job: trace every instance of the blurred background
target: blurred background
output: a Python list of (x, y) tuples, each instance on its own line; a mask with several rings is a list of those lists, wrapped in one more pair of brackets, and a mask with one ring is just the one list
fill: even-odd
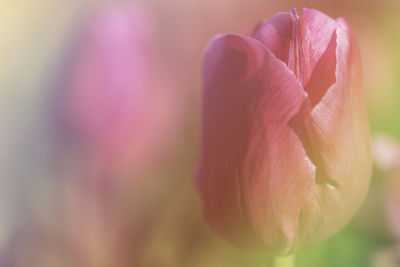
[(354, 28), (361, 46), (367, 104), (376, 153), (376, 163), (371, 189), (364, 206), (348, 226), (324, 243), (298, 253), (296, 266), (400, 266), (400, 140), (400, 49), (400, 2), (396, 0), (198, 0), (87, 1), (77, 0), (1, 0), (0, 5), (0, 267), (117, 266), (178, 266), (270, 266), (272, 260), (261, 254), (240, 251), (213, 234), (203, 219), (200, 202), (191, 181), (195, 171), (199, 145), (202, 57), (206, 44), (215, 34), (230, 32), (246, 34), (260, 21), (280, 11), (288, 11), (291, 6), (317, 8), (333, 18), (345, 16)]

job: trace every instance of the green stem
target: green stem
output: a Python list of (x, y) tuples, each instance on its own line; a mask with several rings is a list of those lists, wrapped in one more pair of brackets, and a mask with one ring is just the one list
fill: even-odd
[(288, 254), (283, 256), (277, 257), (274, 260), (274, 267), (295, 267), (295, 258), (294, 254)]

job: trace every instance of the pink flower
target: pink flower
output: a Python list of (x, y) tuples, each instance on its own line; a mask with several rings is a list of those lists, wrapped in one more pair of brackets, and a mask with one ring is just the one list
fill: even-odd
[(382, 184), (383, 190), (381, 190), (383, 194), (379, 196), (383, 203), (384, 207), (380, 207), (384, 212), (384, 218), (386, 223), (387, 224), (380, 228), (387, 229), (391, 238), (396, 239), (399, 244), (400, 242), (400, 141), (384, 135), (375, 136), (374, 143), (374, 153), (376, 165), (381, 172), (378, 182)]
[(114, 3), (106, 6), (93, 14), (78, 41), (67, 76), (66, 82), (63, 86), (63, 97), (59, 100), (63, 124), (80, 148), (84, 150), (81, 154), (85, 155), (94, 169), (94, 173), (99, 172), (98, 176), (118, 176), (129, 170), (141, 168), (155, 161), (160, 154), (167, 149), (172, 140), (177, 127), (179, 103), (177, 93), (171, 85), (170, 79), (157, 54), (157, 43), (155, 30), (150, 16), (145, 10), (135, 5), (124, 3)]
[(203, 121), (201, 156), (197, 175), (195, 181), (203, 201), (206, 220), (216, 233), (239, 247), (262, 249), (274, 253), (285, 253), (320, 241), (330, 236), (344, 226), (359, 207), (367, 192), (371, 173), (370, 137), (363, 92), (359, 49), (354, 35), (346, 21), (342, 18), (335, 20), (316, 10), (304, 9), (299, 17), (294, 8), (288, 13), (279, 13), (258, 25), (249, 36), (234, 34), (218, 35), (209, 44), (205, 54), (204, 64)]

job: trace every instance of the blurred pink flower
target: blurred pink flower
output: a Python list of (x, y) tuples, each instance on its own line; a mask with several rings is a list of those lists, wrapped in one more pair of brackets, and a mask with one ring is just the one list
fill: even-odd
[(66, 172), (62, 175), (66, 194), (65, 200), (66, 208), (65, 230), (68, 241), (78, 251), (84, 266), (140, 266), (142, 251), (151, 235), (152, 228), (163, 206), (164, 192), (170, 189), (166, 184), (172, 181), (166, 169), (159, 175), (160, 170), (174, 152), (182, 120), (180, 116), (182, 101), (171, 75), (170, 70), (165, 67), (161, 53), (162, 44), (155, 18), (151, 16), (152, 12), (143, 6), (124, 2), (117, 2), (103, 6), (88, 18), (88, 22), (79, 36), (62, 85), (58, 105), (61, 127), (67, 137), (63, 141), (72, 146), (71, 153), (72, 163), (67, 161)]
[(342, 17), (335, 21), (317, 10), (304, 9), (299, 17), (294, 8), (288, 13), (279, 13), (257, 26), (249, 36), (233, 34), (219, 35), (209, 43), (204, 60), (203, 123), (201, 159), (195, 181), (204, 203), (205, 215), (212, 228), (221, 236), (237, 246), (247, 248), (259, 248), (276, 253), (285, 253), (323, 240), (340, 229), (356, 211), (365, 197), (369, 184), (371, 172), (370, 138), (363, 93), (359, 49), (354, 35), (346, 21)]
[(387, 192), (385, 199), (386, 209), (388, 219), (389, 227), (395, 238), (400, 242), (400, 168), (388, 185)]
[(383, 195), (382, 195), (384, 207), (386, 223), (385, 227), (389, 230), (391, 237), (400, 242), (400, 142), (397, 140), (383, 135), (379, 135), (374, 140), (374, 154), (377, 167), (383, 172), (381, 178), (383, 186)]
[(119, 175), (130, 170), (144, 167), (157, 160), (157, 157), (170, 147), (178, 126), (179, 97), (171, 84), (170, 78), (157, 53), (157, 40), (151, 18), (145, 10), (135, 5), (124, 3), (115, 3), (106, 6), (94, 15), (81, 35), (69, 70), (67, 83), (63, 87), (62, 97), (60, 101), (62, 121), (68, 132), (72, 134), (94, 166), (98, 166), (103, 176)]
[(400, 142), (397, 140), (384, 135), (377, 135), (374, 139), (373, 147), (374, 149), (374, 158), (376, 163), (378, 167), (384, 171), (389, 172), (400, 170)]

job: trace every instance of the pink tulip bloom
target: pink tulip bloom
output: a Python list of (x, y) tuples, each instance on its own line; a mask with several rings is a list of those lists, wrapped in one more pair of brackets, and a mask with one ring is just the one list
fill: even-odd
[(149, 15), (140, 7), (127, 3), (115, 3), (106, 6), (93, 14), (78, 41), (67, 77), (67, 83), (63, 87), (63, 96), (60, 103), (63, 123), (83, 150), (83, 154), (91, 161), (92, 167), (101, 169), (93, 172), (101, 172), (100, 176), (116, 176), (130, 169), (136, 169), (152, 162), (168, 147), (172, 140), (173, 134), (177, 127), (177, 112), (179, 108), (177, 94), (170, 85), (170, 81), (166, 71), (157, 55), (157, 43), (153, 25)]
[(212, 228), (222, 237), (239, 247), (259, 249), (273, 253), (286, 253), (326, 239), (346, 224), (359, 207), (367, 192), (371, 174), (371, 156), (369, 128), (364, 100), (359, 50), (355, 37), (347, 22), (342, 18), (335, 20), (316, 10), (304, 8), (300, 16), (292, 8), (289, 13), (278, 13), (256, 27), (249, 36), (234, 34), (218, 35), (209, 43), (204, 60), (203, 120), (201, 158), (195, 182), (204, 204), (205, 217)]

